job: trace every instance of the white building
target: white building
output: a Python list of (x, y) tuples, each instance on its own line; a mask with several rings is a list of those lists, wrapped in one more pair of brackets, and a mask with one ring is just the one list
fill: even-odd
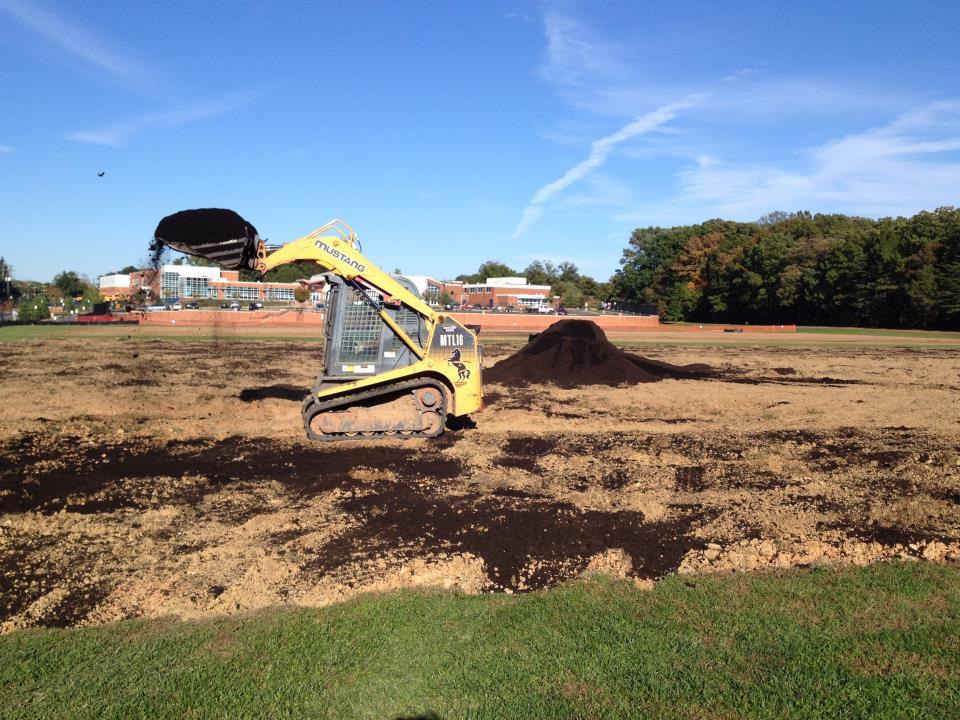
[(130, 274), (125, 274), (118, 273), (114, 274), (103, 275), (98, 277), (98, 289), (103, 290), (109, 290), (126, 289), (130, 287)]
[[(161, 298), (217, 298), (218, 294), (211, 285), (220, 282), (223, 273), (219, 267), (165, 264), (161, 268)], [(250, 299), (258, 299), (259, 293), (250, 293)]]

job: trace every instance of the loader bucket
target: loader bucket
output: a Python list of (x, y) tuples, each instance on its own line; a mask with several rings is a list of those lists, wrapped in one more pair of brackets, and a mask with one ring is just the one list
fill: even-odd
[(210, 260), (225, 269), (252, 269), (256, 260), (259, 238), (256, 228), (234, 211), (226, 209), (207, 208), (181, 211), (163, 218), (157, 226), (151, 246), (151, 250), (157, 258), (165, 245), (178, 251)]

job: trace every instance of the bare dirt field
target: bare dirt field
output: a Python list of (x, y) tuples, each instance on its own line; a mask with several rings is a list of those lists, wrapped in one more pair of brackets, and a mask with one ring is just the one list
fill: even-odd
[[(603, 571), (649, 583), (670, 572), (722, 572), (825, 563), (866, 563), (896, 556), (947, 562), (960, 560), (960, 350), (849, 346), (799, 347), (796, 339), (739, 338), (715, 347), (646, 347), (636, 351), (657, 361), (712, 366), (714, 376), (611, 387), (511, 386), (487, 382), (488, 407), (473, 418), (476, 427), (460, 427), (439, 439), (309, 445), (300, 426), (299, 403), (317, 370), (321, 345), (296, 341), (199, 341), (182, 335), (172, 339), (118, 338), (22, 340), (0, 343), (0, 631), (35, 625), (83, 625), (141, 616), (195, 617), (281, 604), (324, 605), (364, 591), (430, 584), (473, 592), (518, 592), (548, 587), (585, 572)], [(487, 366), (519, 350), (519, 344), (484, 346)]]

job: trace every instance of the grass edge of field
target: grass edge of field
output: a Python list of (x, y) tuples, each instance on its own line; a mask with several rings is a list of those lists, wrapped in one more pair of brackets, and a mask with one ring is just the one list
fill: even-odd
[(200, 621), (140, 620), (75, 630), (25, 629), (0, 637), (0, 714), (6, 717), (181, 716), (458, 717), (903, 717), (906, 710), (944, 718), (960, 707), (960, 567), (890, 562), (863, 568), (825, 568), (727, 576), (671, 576), (647, 592), (628, 582), (599, 577), (574, 581), (553, 590), (516, 596), (494, 595), (470, 596), (438, 590), (408, 590), (366, 595), (322, 609), (283, 608)]

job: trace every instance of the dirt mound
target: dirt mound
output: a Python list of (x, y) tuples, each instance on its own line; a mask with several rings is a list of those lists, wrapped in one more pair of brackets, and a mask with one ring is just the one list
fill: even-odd
[(609, 342), (601, 328), (591, 321), (567, 319), (555, 323), (534, 338), (517, 353), (499, 362), (485, 373), (485, 379), (511, 386), (521, 386), (533, 383), (548, 383), (568, 388), (586, 385), (616, 385), (654, 382), (667, 378), (693, 378), (713, 376), (712, 367), (699, 364), (678, 366), (625, 353)]

